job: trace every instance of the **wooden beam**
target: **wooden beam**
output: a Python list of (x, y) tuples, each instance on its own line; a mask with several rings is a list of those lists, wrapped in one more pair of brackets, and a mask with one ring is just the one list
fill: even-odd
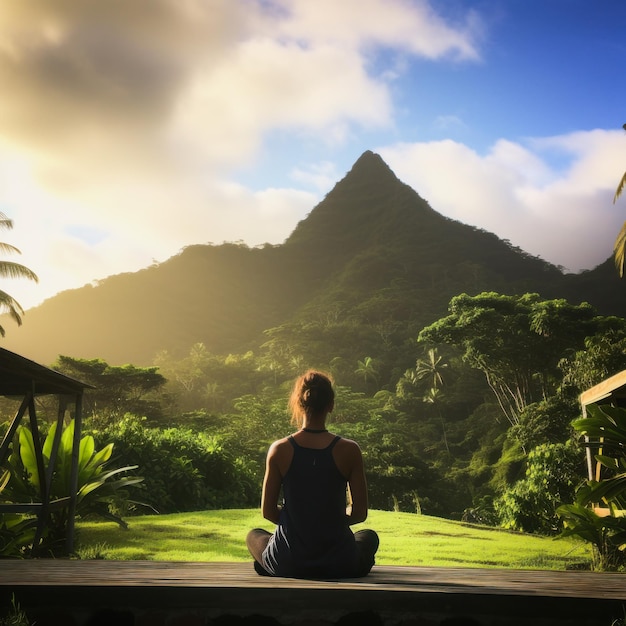
[(0, 465), (3, 464), (8, 456), (8, 450), (9, 446), (12, 441), (16, 431), (26, 410), (29, 405), (30, 400), (30, 396), (28, 393), (23, 399), (21, 404), (9, 428), (6, 433), (0, 446)]
[(620, 372), (585, 391), (580, 396), (580, 402), (583, 407), (596, 403), (609, 397), (616, 391), (622, 387), (626, 388), (626, 369), (625, 371)]

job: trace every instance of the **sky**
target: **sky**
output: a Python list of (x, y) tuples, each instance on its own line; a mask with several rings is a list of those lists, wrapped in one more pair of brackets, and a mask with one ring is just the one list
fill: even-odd
[(251, 245), (280, 244), (368, 149), (380, 154), (393, 171), (443, 215), (494, 233), (529, 253), (576, 273), (607, 260), (626, 214), (626, 195), (613, 203), (614, 192), (626, 168), (626, 82), (626, 3), (614, 0), (304, 0), (3, 0), (0, 7), (0, 210), (14, 225), (0, 237), (22, 253), (0, 258), (24, 264), (37, 274), (40, 282), (4, 278), (1, 287), (27, 309), (62, 291), (165, 261), (189, 245), (237, 241)]

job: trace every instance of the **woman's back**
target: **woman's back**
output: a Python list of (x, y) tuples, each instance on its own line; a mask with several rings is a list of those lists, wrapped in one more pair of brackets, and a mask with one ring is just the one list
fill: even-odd
[(290, 466), (283, 480), (284, 504), (283, 509), (293, 526), (295, 532), (302, 536), (303, 543), (332, 540), (332, 536), (346, 527), (345, 515), (347, 481), (338, 470), (333, 457), (333, 449), (340, 439), (337, 435), (326, 448), (320, 449), (301, 447), (292, 436), (288, 440), (294, 448), (294, 455)]
[(342, 438), (336, 436), (326, 448), (311, 448), (300, 446), (292, 435), (287, 441), (293, 449), (291, 462), (283, 478), (284, 503), (274, 540), (268, 545), (264, 566), (274, 575), (315, 577), (348, 575), (355, 570), (357, 559), (354, 537), (346, 522), (346, 499), (347, 481), (338, 469), (332, 451)]

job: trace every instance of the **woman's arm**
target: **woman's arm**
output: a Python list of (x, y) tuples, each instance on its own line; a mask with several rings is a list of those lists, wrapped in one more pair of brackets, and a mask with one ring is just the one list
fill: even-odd
[(278, 503), (282, 481), (282, 476), (279, 467), (278, 459), (280, 455), (279, 452), (279, 442), (274, 442), (269, 449), (266, 460), (266, 467), (262, 490), (261, 505), (262, 514), (264, 518), (274, 523), (278, 524), (280, 512), (280, 508)]
[(350, 470), (348, 476), (348, 483), (350, 491), (352, 504), (349, 511), (347, 511), (347, 520), (349, 525), (357, 524), (366, 520), (368, 513), (368, 502), (367, 487), (362, 454), (357, 443), (350, 441), (351, 446), (349, 450)]

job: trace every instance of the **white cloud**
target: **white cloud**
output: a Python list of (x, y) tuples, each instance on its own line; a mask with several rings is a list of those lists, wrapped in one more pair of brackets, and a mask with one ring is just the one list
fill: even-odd
[(282, 36), (307, 43), (320, 41), (354, 49), (377, 45), (406, 51), (419, 56), (432, 59), (449, 56), (459, 59), (477, 60), (480, 56), (476, 43), (482, 33), (481, 23), (473, 12), (467, 13), (462, 23), (452, 27), (436, 14), (425, 0), (412, 1), (402, 0), (344, 0), (340, 2), (333, 0), (285, 0), (274, 4), (282, 6), (289, 17), (278, 24)]
[[(256, 193), (232, 182), (239, 167), (251, 167), (266, 139), (275, 130), (291, 133), (322, 146), (340, 146), (359, 131), (388, 129), (394, 125), (394, 103), (384, 70), (404, 71), (400, 58), (415, 57), (477, 60), (480, 25), (471, 13), (454, 25), (447, 24), (422, 0), (274, 0), (83, 0), (33, 1), (0, 3), (0, 80), (4, 88), (0, 104), (0, 209), (15, 221), (15, 229), (5, 239), (22, 249), (21, 261), (40, 275), (40, 286), (18, 283), (10, 291), (26, 308), (57, 292), (123, 271), (131, 271), (164, 260), (188, 244), (229, 240), (280, 243), (319, 199), (315, 194), (269, 184)], [(315, 176), (319, 190), (333, 171), (302, 166), (293, 179)]]
[[(623, 161), (623, 132), (595, 130), (554, 137), (528, 140), (525, 145), (503, 140), (497, 142), (486, 155), (481, 155), (464, 145), (449, 140), (429, 143), (398, 144), (378, 150), (399, 178), (411, 186), (439, 212), (454, 219), (495, 233), (524, 250), (572, 271), (591, 269), (611, 256), (614, 241), (626, 214), (625, 209), (613, 205), (612, 198), (621, 174), (619, 166)], [(558, 168), (551, 164), (554, 150), (561, 152)], [(565, 155), (568, 164), (561, 164)]]

